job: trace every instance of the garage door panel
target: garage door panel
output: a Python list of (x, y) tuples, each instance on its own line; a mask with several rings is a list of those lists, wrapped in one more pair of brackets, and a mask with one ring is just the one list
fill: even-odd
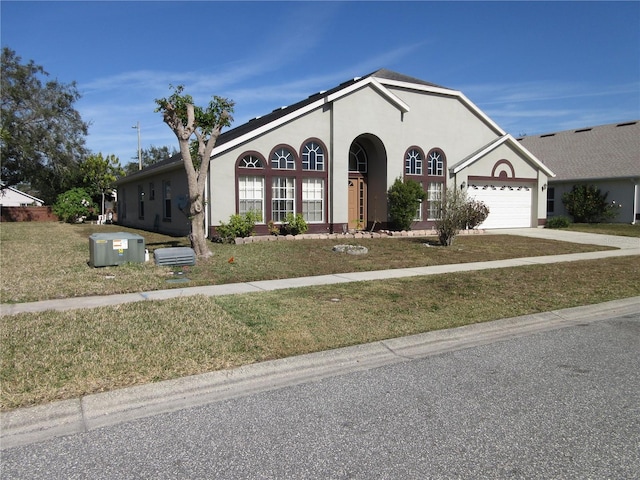
[(532, 200), (532, 188), (520, 186), (516, 187), (502, 184), (484, 187), (469, 187), (468, 194), (470, 198), (474, 198), (485, 203), (488, 207), (490, 212), (485, 222), (478, 227), (486, 229), (505, 228), (519, 228), (531, 226)]

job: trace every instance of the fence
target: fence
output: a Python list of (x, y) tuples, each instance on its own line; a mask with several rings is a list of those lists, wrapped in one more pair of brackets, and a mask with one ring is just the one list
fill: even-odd
[(28, 206), (10, 207), (2, 206), (0, 209), (2, 222), (27, 222), (31, 221), (36, 222), (47, 222), (58, 221), (58, 217), (51, 212), (51, 207), (47, 206), (36, 207), (34, 206)]

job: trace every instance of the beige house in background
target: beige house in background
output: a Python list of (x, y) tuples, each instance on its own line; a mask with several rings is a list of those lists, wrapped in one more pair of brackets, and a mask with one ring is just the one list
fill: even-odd
[(640, 221), (640, 121), (631, 121), (525, 137), (518, 139), (520, 143), (544, 162), (557, 175), (549, 180), (547, 213), (549, 217), (568, 215), (561, 200), (565, 192), (571, 191), (574, 185), (594, 185), (607, 194), (607, 200), (620, 206), (617, 217), (612, 222), (633, 223)]
[[(504, 131), (460, 92), (382, 69), (365, 76), (347, 81), (330, 90), (316, 93), (293, 105), (280, 108), (223, 133), (213, 152), (210, 177), (207, 189), (207, 221), (210, 235), (215, 235), (215, 227), (232, 215), (252, 210), (260, 212), (264, 221), (255, 228), (258, 233), (267, 233), (267, 221), (282, 222), (287, 213), (303, 213), (311, 232), (339, 232), (356, 229), (385, 228), (388, 224), (386, 192), (397, 178), (411, 178), (422, 184), (428, 195), (416, 217), (415, 229), (431, 228), (438, 213), (437, 204), (446, 188), (463, 189), (489, 206), (491, 214), (480, 228), (536, 227), (545, 224), (547, 200), (544, 190), (553, 172), (513, 137)], [(189, 221), (183, 213), (187, 203), (186, 179), (180, 157), (176, 155), (118, 181), (119, 224), (180, 235), (189, 233)]]

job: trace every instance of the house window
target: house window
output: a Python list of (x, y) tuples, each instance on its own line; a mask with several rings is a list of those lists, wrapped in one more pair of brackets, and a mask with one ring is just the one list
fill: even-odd
[(272, 198), (271, 203), (272, 208), (271, 217), (274, 222), (284, 222), (288, 213), (295, 214), (295, 179), (291, 177), (274, 177), (272, 180)]
[(277, 169), (288, 169), (292, 170), (295, 169), (295, 157), (291, 150), (287, 148), (278, 148), (272, 153), (271, 160), (271, 164), (272, 168)]
[[(423, 211), (422, 213), (423, 207), (423, 203), (421, 199), (415, 216), (414, 221), (422, 221), (423, 219)], [(423, 189), (423, 182), (419, 182), (420, 185)]]
[(320, 178), (306, 178), (302, 180), (302, 211), (305, 221), (312, 223), (318, 223), (324, 221), (324, 179)]
[(428, 157), (428, 176), (444, 176), (444, 164), (445, 160), (444, 155), (440, 150), (433, 149), (435, 150), (430, 151)]
[(366, 173), (368, 164), (366, 152), (358, 143), (354, 142), (350, 148), (349, 157), (349, 171), (355, 172)]
[(440, 216), (440, 205), (442, 200), (443, 188), (444, 184), (441, 182), (430, 182), (428, 186), (427, 194), (428, 208), (428, 220), (437, 220)]
[(548, 187), (547, 192), (547, 213), (554, 213), (555, 205), (555, 188), (553, 187)]
[(325, 156), (322, 147), (316, 142), (311, 141), (304, 145), (302, 155), (302, 170), (308, 170), (323, 171), (325, 168)]
[(245, 156), (240, 160), (239, 165), (240, 168), (264, 168), (264, 165), (262, 159), (254, 155), (250, 154)]
[(144, 219), (144, 199), (145, 193), (144, 193), (142, 185), (138, 185), (138, 218), (140, 219)]
[(155, 187), (153, 182), (150, 182), (149, 185), (149, 200), (152, 201), (155, 199)]
[(415, 148), (410, 148), (407, 152), (405, 156), (405, 175), (423, 175), (423, 157), (422, 153), (419, 149)]
[(238, 181), (238, 189), (239, 201), (238, 206), (239, 214), (242, 215), (252, 211), (261, 215), (261, 219), (265, 219), (264, 210), (264, 176), (239, 176)]
[(163, 181), (163, 220), (167, 221), (171, 221), (171, 185), (170, 181), (166, 180), (167, 181)]

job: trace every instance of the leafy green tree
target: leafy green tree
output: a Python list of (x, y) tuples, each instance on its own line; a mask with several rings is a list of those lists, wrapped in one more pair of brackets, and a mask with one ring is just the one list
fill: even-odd
[(2, 53), (0, 78), (1, 104), (0, 132), (1, 178), (3, 185), (10, 186), (27, 181), (46, 203), (52, 203), (58, 194), (78, 184), (79, 178), (78, 162), (86, 153), (84, 145), (88, 127), (74, 107), (74, 103), (80, 98), (75, 82), (68, 84), (46, 79), (48, 74), (43, 67), (35, 64), (32, 60), (25, 64), (14, 51), (4, 46)]
[(180, 153), (183, 160), (187, 177), (189, 201), (188, 209), (191, 222), (190, 242), (197, 256), (207, 257), (211, 255), (206, 239), (204, 219), (204, 192), (209, 172), (210, 160), (213, 149), (223, 127), (231, 125), (234, 102), (225, 98), (214, 96), (206, 108), (194, 105), (193, 97), (187, 94), (183, 94), (184, 86), (173, 88), (173, 93), (167, 98), (156, 99), (157, 107), (155, 111), (163, 113), (163, 120), (175, 134), (178, 140)]
[(389, 218), (393, 227), (402, 230), (410, 230), (412, 224), (415, 220), (417, 213), (422, 201), (426, 198), (426, 194), (419, 182), (409, 179), (404, 180), (397, 178), (394, 183), (389, 189), (387, 193), (389, 210)]
[(607, 201), (608, 192), (603, 194), (595, 185), (574, 185), (571, 191), (563, 194), (562, 201), (567, 211), (573, 218), (574, 222), (579, 223), (597, 223), (606, 220), (614, 219), (617, 214), (615, 206)]
[[(177, 154), (179, 152), (173, 147), (163, 146), (161, 147), (151, 146), (147, 149), (141, 149), (141, 158), (142, 168), (150, 166), (158, 162), (169, 158)], [(125, 173), (128, 175), (139, 171), (139, 163), (136, 156), (136, 161), (128, 163), (125, 167)]]
[(104, 217), (105, 211), (105, 194), (114, 189), (114, 185), (117, 179), (123, 176), (125, 172), (121, 167), (118, 157), (114, 155), (110, 155), (103, 157), (102, 153), (90, 155), (81, 162), (80, 167), (85, 185), (86, 191), (93, 196), (101, 196), (101, 213)]
[(74, 188), (59, 195), (52, 208), (53, 213), (61, 220), (68, 223), (75, 223), (84, 217), (90, 216), (94, 211), (96, 207), (91, 198), (91, 195), (82, 188)]

